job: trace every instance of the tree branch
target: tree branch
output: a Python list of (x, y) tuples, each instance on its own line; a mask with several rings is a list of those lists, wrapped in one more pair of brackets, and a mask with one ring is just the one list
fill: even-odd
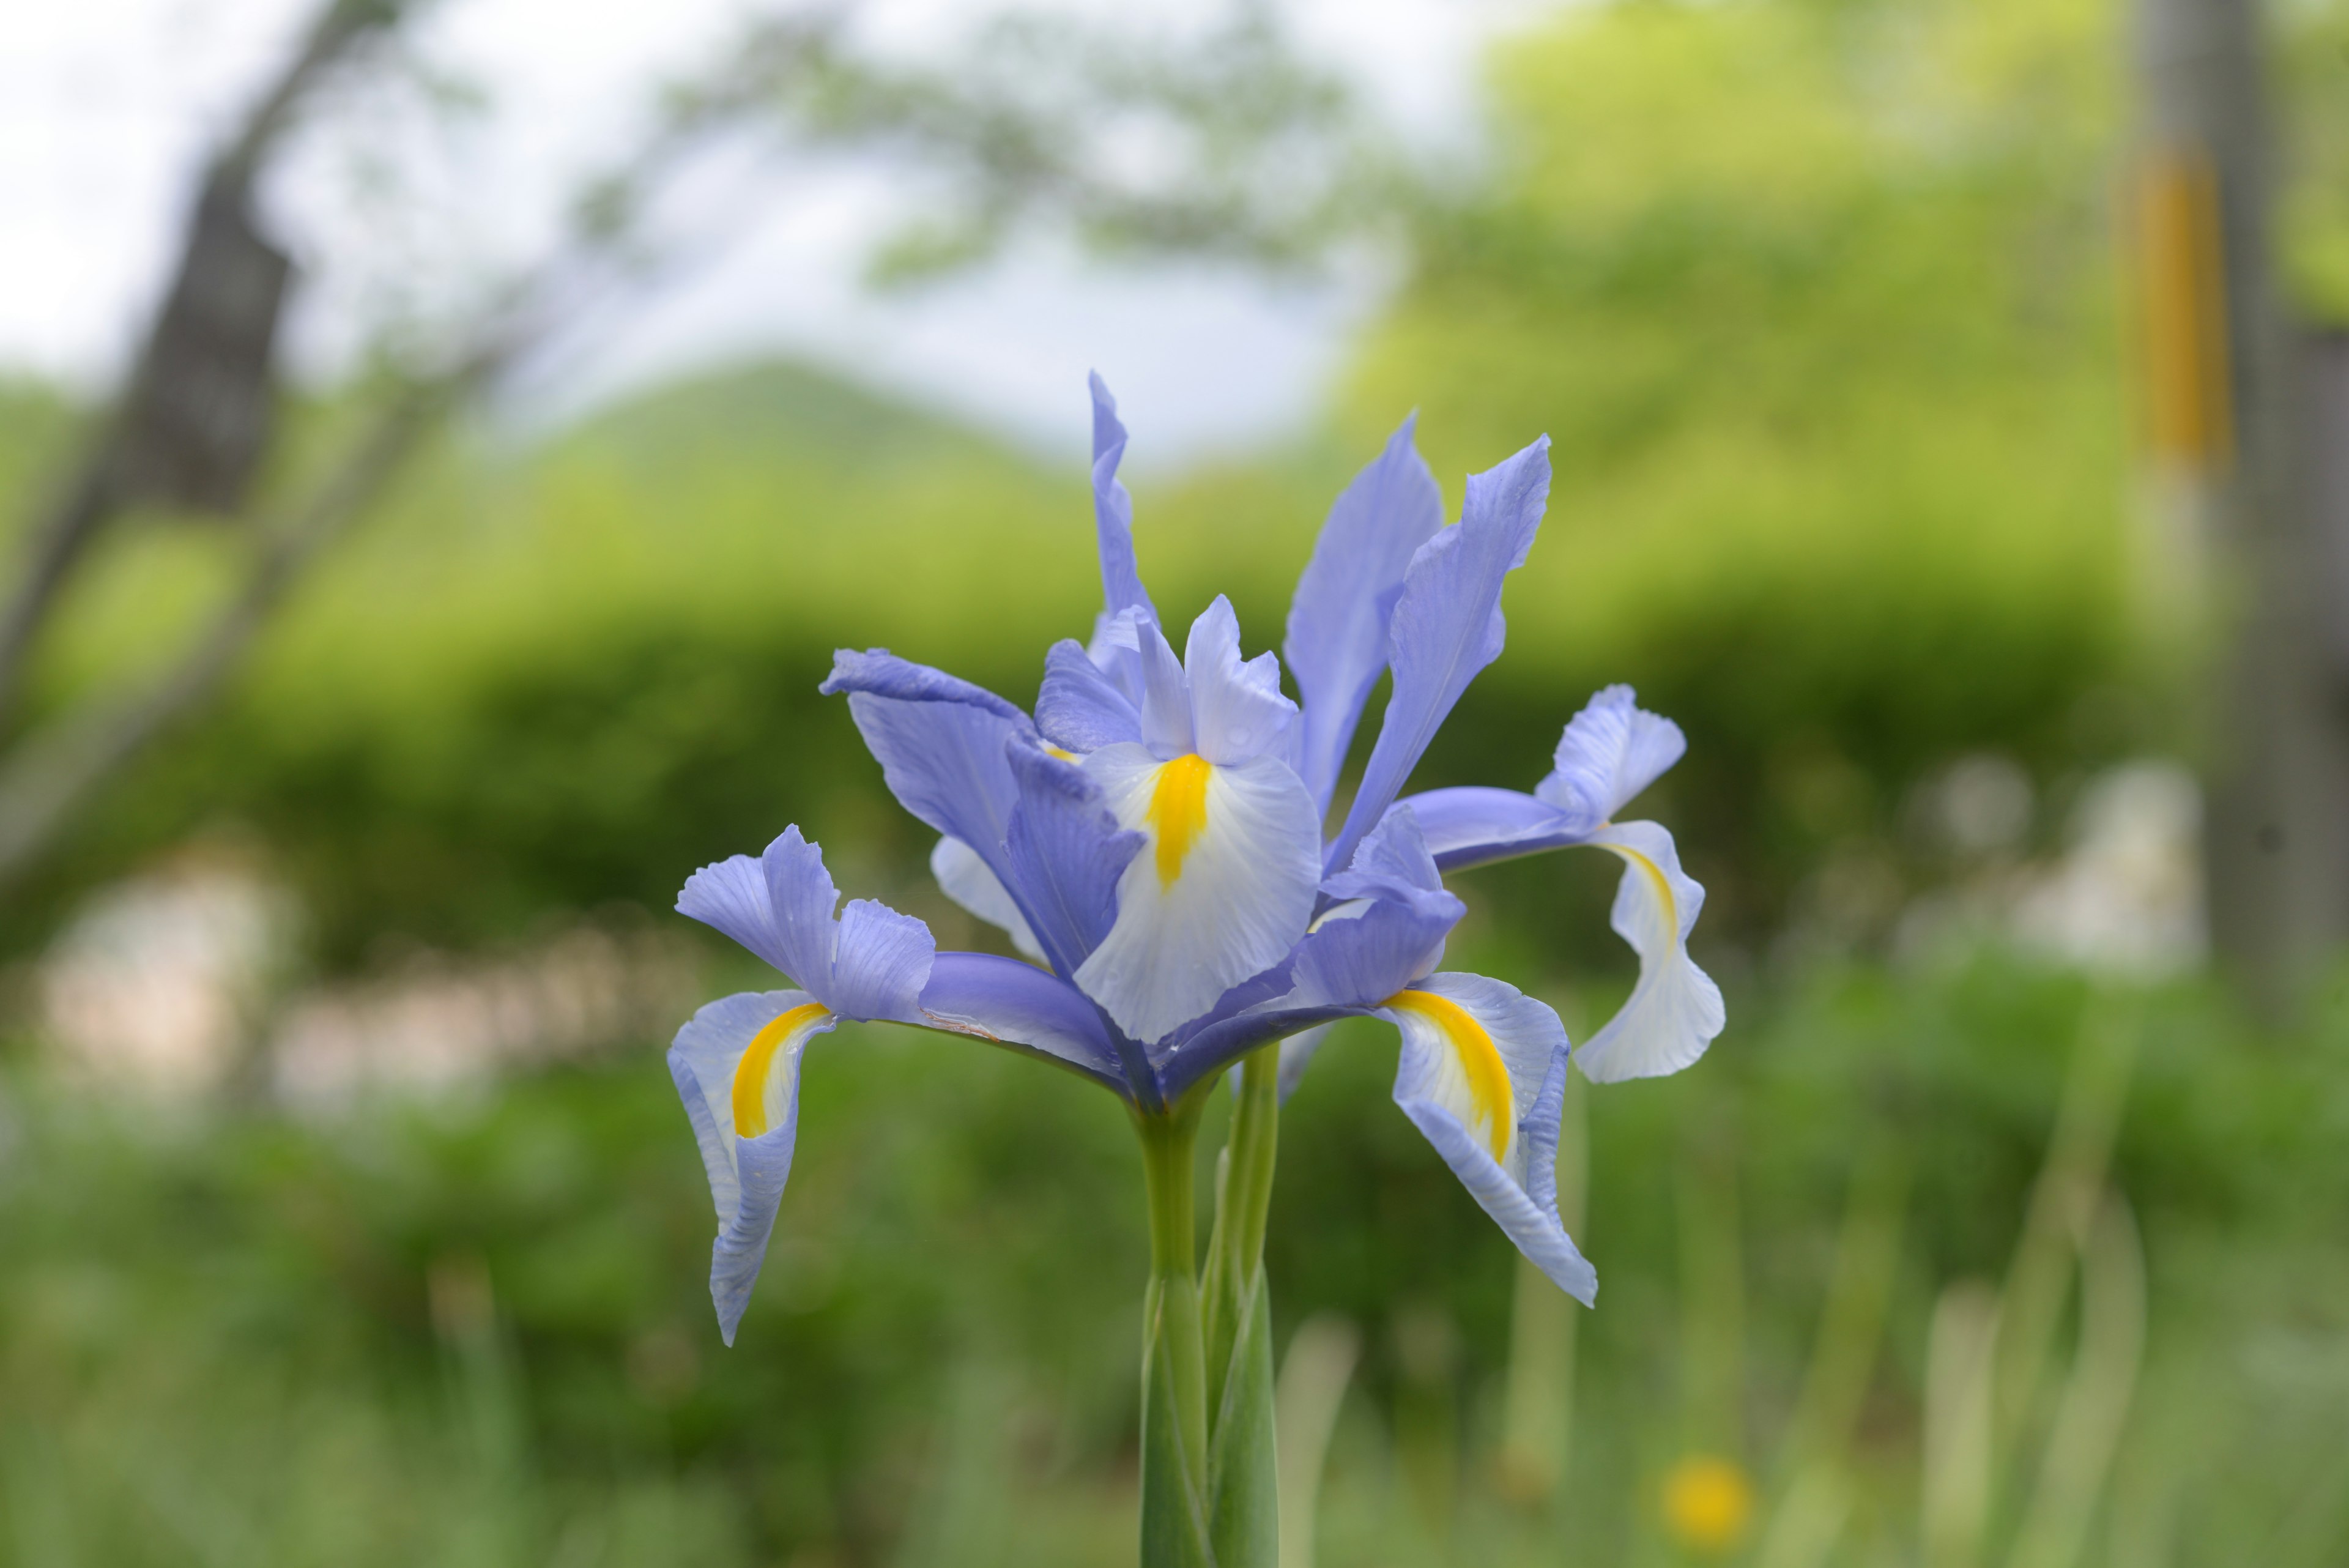
[[(0, 718), (5, 718), (21, 686), (26, 658), (90, 544), (133, 497), (138, 483), (128, 449), (141, 428), (139, 405), (164, 376), (160, 361), (185, 296), (201, 283), (223, 227), (245, 212), (254, 178), (287, 128), (304, 95), (359, 41), (397, 23), (410, 0), (326, 0), (298, 50), (254, 103), (240, 129), (214, 158), (191, 213), (171, 288), (151, 324), (122, 399), (102, 424), (74, 472), (27, 530), (24, 565), (0, 612)], [(265, 306), (274, 323), (276, 301)]]

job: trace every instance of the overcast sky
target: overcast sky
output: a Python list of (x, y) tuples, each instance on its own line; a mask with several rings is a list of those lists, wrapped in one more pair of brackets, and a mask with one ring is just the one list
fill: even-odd
[[(908, 296), (872, 297), (858, 287), (859, 262), (894, 207), (885, 179), (846, 170), (797, 184), (773, 221), (751, 220), (717, 264), (585, 343), (562, 368), (554, 395), (573, 405), (695, 366), (774, 351), (796, 352), (967, 412), (1040, 447), (1081, 447), (1084, 370), (1100, 367), (1146, 437), (1134, 454), (1144, 463), (1276, 436), (1308, 417), (1348, 327), (1376, 298), (1369, 275), (1309, 290), (1201, 268), (1116, 275), (1032, 244), (985, 274)], [(0, 363), (95, 387), (117, 370), (160, 284), (191, 172), (262, 76), (275, 66), (311, 0), (76, 0), (0, 5)], [(376, 259), (416, 254), (420, 275), (474, 265), (486, 275), (544, 234), (564, 190), (621, 140), (647, 88), (702, 57), (754, 5), (737, 0), (439, 0), (416, 42), (433, 67), (485, 89), (490, 105), (452, 157), (445, 130), (417, 125), (412, 146), (376, 130), (409, 186), (391, 223), (364, 208), (351, 168), (386, 148), (319, 138), (271, 193), (271, 208), (300, 253), (327, 264), (363, 246)], [(1307, 47), (1350, 78), (1390, 122), (1415, 138), (1464, 145), (1474, 133), (1473, 80), (1483, 45), (1534, 9), (1529, 0), (1293, 0), (1288, 10)], [(296, 366), (330, 371), (371, 305), (319, 280), (370, 271), (378, 284), (402, 268), (316, 266), (292, 324)], [(876, 0), (862, 24), (909, 52), (936, 47), (984, 10), (970, 0)], [(1195, 12), (1174, 0), (1051, 0), (1057, 8), (1126, 16)]]

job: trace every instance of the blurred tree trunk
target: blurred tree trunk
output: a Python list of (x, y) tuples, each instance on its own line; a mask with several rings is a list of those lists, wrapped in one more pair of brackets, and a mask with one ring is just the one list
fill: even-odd
[(328, 0), (318, 10), (299, 48), (255, 100), (242, 126), (218, 151), (192, 203), (170, 287), (135, 359), (127, 387), (77, 468), (32, 522), (17, 576), (0, 608), (0, 717), (5, 717), (18, 692), (27, 653), (85, 552), (119, 512), (141, 504), (226, 515), (236, 514), (271, 433), (275, 337), (292, 270), (289, 257), (263, 232), (253, 208), (253, 188), (307, 94), (362, 41), (398, 24), (407, 0)]
[[(0, 598), (0, 892), (53, 845), (65, 823), (160, 736), (218, 697), (311, 566), (377, 503), (419, 445), (516, 363), (678, 265), (652, 232), (655, 205), (716, 137), (756, 131), (802, 151), (864, 152), (953, 175), (959, 202), (922, 202), (916, 220), (873, 259), (890, 276), (938, 275), (993, 255), (1024, 222), (1055, 221), (1093, 249), (1133, 256), (1210, 255), (1295, 271), (1368, 213), (1357, 198), (1379, 179), (1344, 156), (1350, 122), (1336, 86), (1297, 62), (1264, 12), (1236, 3), (1225, 26), (1172, 48), (1137, 30), (1100, 34), (1001, 16), (949, 69), (910, 67), (852, 47), (844, 8), (823, 4), (756, 19), (700, 76), (673, 84), (636, 146), (603, 176), (577, 190), (557, 239), (423, 358), (398, 354), (351, 437), (305, 492), (247, 501), (248, 482), (271, 446), (272, 357), (291, 265), (257, 223), (251, 194), (304, 104), (372, 37), (392, 32), (419, 9), (415, 0), (319, 0), (300, 46), (207, 165), (171, 283), (119, 398), (71, 474), (26, 528), (22, 561)], [(251, 536), (237, 581), (152, 679), (76, 700), (16, 734), (5, 723), (37, 643), (98, 536), (140, 504), (232, 516)], [(1138, 174), (1123, 151), (1142, 134), (1190, 151), (1174, 164)], [(1322, 172), (1298, 184), (1300, 162)]]
[(2137, 0), (2144, 124), (2136, 200), (2145, 316), (2147, 431), (2157, 489), (2195, 556), (2215, 641), (2208, 701), (2205, 843), (2211, 934), (2220, 957), (2271, 1014), (2287, 1010), (2320, 957), (2349, 933), (2349, 729), (2327, 624), (2338, 612), (2308, 466), (2315, 443), (2302, 348), (2279, 298), (2271, 263), (2271, 198), (2275, 174), (2262, 100), (2261, 8), (2255, 0)]

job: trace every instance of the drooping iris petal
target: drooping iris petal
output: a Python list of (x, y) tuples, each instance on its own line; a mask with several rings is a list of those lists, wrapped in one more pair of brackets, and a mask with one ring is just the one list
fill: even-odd
[(1685, 738), (1673, 722), (1639, 709), (1630, 687), (1618, 685), (1602, 690), (1568, 724), (1556, 749), (1555, 767), (1533, 794), (1479, 786), (1455, 786), (1407, 796), (1440, 867), (1448, 872), (1583, 842), (1627, 803), (1673, 764), (1685, 751)]
[(1093, 406), (1092, 479), (1095, 504), (1099, 553), (1106, 615), (1138, 607), (1155, 621), (1157, 614), (1139, 577), (1132, 533), (1132, 501), (1116, 474), (1127, 443), (1127, 432), (1117, 416), (1115, 401), (1097, 372), (1088, 378)]
[(1117, 917), (1120, 879), (1143, 846), (1143, 836), (1120, 827), (1101, 785), (1080, 766), (1015, 741), (1007, 753), (1019, 794), (1007, 833), (1006, 849), (1011, 882), (1040, 946), (1058, 974), (1071, 978), (1110, 932)]
[(1504, 581), (1526, 558), (1546, 506), (1549, 480), (1547, 437), (1499, 465), (1468, 480), (1461, 523), (1436, 532), (1415, 553), (1390, 622), (1391, 694), (1361, 787), (1323, 862), (1332, 871), (1348, 864), (1355, 845), (1381, 818), (1473, 676), (1499, 656), (1506, 636), (1499, 603)]
[(1562, 1228), (1556, 1203), (1554, 1159), (1568, 1049), (1564, 1029), (1550, 1008), (1502, 982), (1474, 975), (1439, 972), (1390, 999), (1380, 1013), (1398, 1025), (1403, 1039), (1393, 1097), (1464, 1185), (1523, 1252), (1562, 1289), (1588, 1304), (1596, 1296), (1597, 1275)]
[(1121, 689), (1085, 649), (1072, 640), (1062, 640), (1048, 651), (1045, 674), (1038, 698), (1036, 723), (1047, 741), (1074, 753), (1085, 753), (1109, 744), (1139, 742), (1142, 738), (1140, 712), (1129, 694)]
[(1282, 961), (1303, 932), (1312, 913), (1319, 867), (1319, 815), (1300, 779), (1277, 757), (1221, 768), (1193, 753), (1164, 761), (1141, 745), (1117, 745), (1094, 753), (1083, 763), (1119, 826), (1142, 833), (1146, 841), (1118, 880), (1116, 922), (1073, 977), (1136, 1041), (1154, 1042), (1209, 1010), (1229, 988)]
[(1268, 652), (1246, 662), (1241, 659), (1238, 622), (1227, 598), (1220, 595), (1192, 624), (1183, 661), (1188, 687), (1195, 751), (1217, 766), (1239, 765), (1262, 755), (1285, 753), (1289, 731), (1298, 716), (1298, 706), (1280, 692), (1278, 661)]
[(825, 694), (849, 693), (852, 716), (883, 771), (885, 783), (905, 808), (936, 830), (963, 840), (1001, 874), (996, 860), (1016, 791), (1003, 752), (1011, 738), (1032, 733), (1032, 724), (1019, 709), (983, 689), (877, 651), (863, 654), (837, 653), (834, 670), (820, 689)]
[(1432, 473), (1413, 445), (1415, 415), (1404, 421), (1379, 457), (1362, 470), (1331, 506), (1288, 612), (1283, 654), (1303, 699), (1299, 772), (1322, 809), (1327, 809), (1363, 706), (1387, 662), (1389, 621), (1413, 553), (1444, 524), (1441, 493)]
[(1596, 1084), (1672, 1074), (1694, 1063), (1725, 1024), (1725, 1009), (1718, 986), (1692, 961), (1685, 943), (1702, 905), (1703, 888), (1682, 870), (1671, 834), (1654, 822), (1630, 822), (1604, 827), (1586, 841), (1619, 856), (1627, 864), (1610, 915), (1611, 927), (1639, 953), (1640, 976), (1630, 998), (1613, 1018), (1593, 1036), (1575, 1058), (1587, 1077)]
[(1679, 726), (1669, 719), (1638, 709), (1632, 688), (1618, 684), (1602, 690), (1568, 722), (1556, 750), (1554, 770), (1535, 790), (1537, 797), (1565, 813), (1585, 833), (1605, 822), (1685, 754), (1686, 741)]
[[(1535, 1204), (1541, 1223), (1529, 1231), (1540, 1251), (1527, 1253), (1550, 1279), (1590, 1306), (1597, 1288), (1595, 1271), (1566, 1233), (1557, 1210), (1556, 1165), (1569, 1062), (1569, 1049), (1560, 1042), (1530, 1110), (1520, 1118), (1519, 1130), (1524, 1169), (1519, 1187)], [(1514, 1201), (1503, 1194), (1499, 1200), (1514, 1208)], [(1515, 1240), (1521, 1231), (1505, 1226)]]
[(1124, 1087), (1122, 1064), (1093, 1003), (1066, 982), (1019, 961), (989, 954), (946, 952), (938, 954), (921, 998), (923, 1011), (931, 1025), (977, 1036), (1048, 1058), (1119, 1090)]
[(978, 854), (959, 839), (942, 836), (929, 857), (933, 876), (949, 898), (978, 919), (1005, 929), (1018, 950), (1041, 962), (1045, 956), (1018, 904)]
[(724, 1342), (730, 1346), (761, 1264), (791, 1167), (795, 1144), (800, 1058), (808, 1040), (836, 1026), (836, 1017), (803, 991), (729, 995), (700, 1009), (678, 1034), (667, 1058), (705, 1162), (719, 1228), (713, 1249), (710, 1289)]

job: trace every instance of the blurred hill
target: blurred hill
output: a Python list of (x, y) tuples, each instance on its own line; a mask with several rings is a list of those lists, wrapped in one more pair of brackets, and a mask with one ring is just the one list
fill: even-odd
[(555, 435), (557, 450), (594, 452), (639, 466), (650, 476), (672, 478), (707, 463), (729, 463), (750, 452), (804, 462), (819, 468), (848, 470), (902, 462), (931, 462), (946, 456), (985, 462), (1005, 455), (992, 441), (941, 414), (925, 411), (802, 363), (766, 359), (690, 377), (595, 411)]

